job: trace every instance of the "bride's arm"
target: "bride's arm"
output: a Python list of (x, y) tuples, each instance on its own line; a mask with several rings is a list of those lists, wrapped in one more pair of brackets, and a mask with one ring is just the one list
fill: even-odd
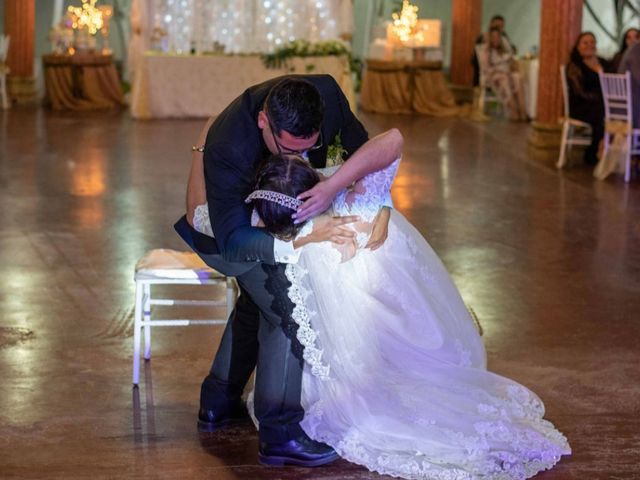
[[(203, 156), (203, 152), (193, 151), (191, 165), (187, 187), (186, 198), (186, 204), (187, 220), (189, 224), (193, 226), (193, 222), (194, 212), (197, 206), (207, 203), (204, 175)], [(196, 142), (194, 145), (198, 147), (203, 147), (205, 142), (208, 131), (215, 117), (211, 117), (204, 126), (200, 133)]]
[(400, 156), (403, 145), (403, 137), (398, 129), (393, 128), (372, 138), (363, 145), (328, 179), (319, 183), (311, 189), (298, 196), (299, 199), (307, 200), (292, 217), (299, 223), (326, 210), (329, 206), (339, 191), (351, 185), (358, 180), (373, 172), (384, 169)]

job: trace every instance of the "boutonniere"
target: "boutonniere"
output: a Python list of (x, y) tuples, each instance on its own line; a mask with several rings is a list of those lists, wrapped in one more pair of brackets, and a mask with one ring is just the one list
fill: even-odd
[(340, 132), (338, 132), (333, 141), (334, 142), (328, 145), (326, 165), (328, 167), (337, 165), (341, 165), (344, 161), (344, 158), (347, 153), (342, 144), (341, 139)]

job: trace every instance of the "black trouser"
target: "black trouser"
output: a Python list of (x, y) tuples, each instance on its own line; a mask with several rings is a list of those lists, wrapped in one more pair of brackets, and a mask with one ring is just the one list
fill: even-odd
[(575, 102), (571, 104), (570, 111), (572, 117), (590, 124), (592, 130), (591, 139), (591, 143), (584, 152), (584, 162), (591, 165), (596, 165), (598, 159), (597, 155), (600, 142), (603, 138), (604, 134), (604, 105), (601, 100), (590, 102)]
[(302, 347), (295, 336), (298, 328), (290, 316), (294, 306), (288, 296), (289, 282), (284, 274), (285, 264), (274, 265), (260, 264), (237, 278), (241, 291), (236, 306), (229, 319), (209, 374), (203, 382), (201, 392), (201, 408), (223, 411), (233, 402), (238, 400), (254, 368), (257, 363), (254, 404), (256, 416), (260, 425), (260, 440), (268, 442), (283, 442), (303, 434), (299, 423), (305, 414), (300, 403), (303, 360)]
[(592, 132), (591, 139), (591, 143), (585, 151), (584, 158), (586, 164), (593, 165), (597, 164), (598, 160), (597, 154), (599, 149), (599, 145), (604, 136), (604, 127), (603, 118), (598, 121), (593, 121), (589, 122), (591, 126)]

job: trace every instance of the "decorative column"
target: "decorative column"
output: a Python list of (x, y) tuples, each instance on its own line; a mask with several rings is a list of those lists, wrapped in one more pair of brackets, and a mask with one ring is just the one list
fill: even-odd
[(481, 31), (482, 5), (482, 0), (453, 0), (452, 5), (452, 48), (450, 72), (451, 76), (451, 82), (455, 85), (467, 86), (471, 87), (473, 82), (473, 68), (471, 62), (475, 46), (475, 42)]
[(9, 96), (19, 101), (24, 100), (30, 100), (35, 98), (35, 81), (33, 73), (35, 28), (35, 0), (5, 0), (4, 23), (4, 34), (10, 36), (10, 41), (7, 62), (10, 71), (7, 84)]
[(539, 60), (540, 64), (539, 73), (537, 106), (537, 114), (529, 140), (532, 145), (539, 147), (555, 147), (559, 145), (560, 139), (560, 125), (559, 120), (563, 114), (563, 106), (562, 89), (560, 75), (560, 66), (567, 63), (570, 52), (582, 28), (583, 0), (542, 0), (541, 5), (540, 51)]

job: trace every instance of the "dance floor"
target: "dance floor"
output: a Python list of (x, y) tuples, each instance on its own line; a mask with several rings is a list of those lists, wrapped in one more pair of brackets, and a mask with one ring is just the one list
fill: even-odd
[[(365, 479), (382, 478), (344, 460), (316, 469), (262, 467), (257, 464), (257, 435), (250, 427), (232, 428), (213, 434), (197, 434), (196, 423), (200, 382), (208, 370), (223, 327), (216, 326), (153, 329), (153, 360), (143, 367), (140, 390), (131, 387), (132, 332), (134, 299), (133, 266), (146, 250), (159, 247), (184, 249), (171, 224), (183, 213), (191, 147), (203, 122), (198, 120), (134, 121), (125, 113), (57, 114), (45, 111), (16, 109), (0, 113), (0, 477), (4, 479), (166, 478), (211, 479)], [(545, 400), (548, 418), (567, 436), (575, 453), (538, 478), (547, 480), (640, 479), (640, 178), (626, 186), (619, 177), (597, 183), (579, 162), (564, 173), (554, 170), (552, 157), (527, 150), (528, 126), (495, 120), (488, 123), (410, 116), (362, 115), (371, 134), (397, 125), (406, 137), (405, 155), (393, 191), (394, 205), (414, 223), (441, 256), (465, 298), (481, 319), (491, 369), (529, 386)], [(200, 298), (224, 293), (201, 286)]]

